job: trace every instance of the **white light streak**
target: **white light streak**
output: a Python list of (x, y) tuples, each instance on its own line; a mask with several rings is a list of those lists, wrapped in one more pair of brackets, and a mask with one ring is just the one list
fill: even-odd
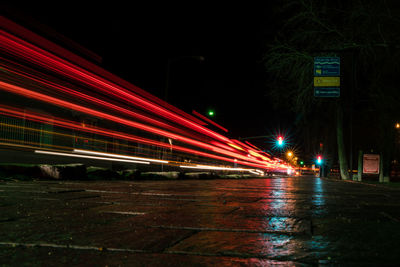
[(107, 153), (92, 151), (76, 149), (74, 149), (73, 152), (87, 154), (97, 155), (102, 156), (106, 156), (111, 157), (128, 159), (135, 160), (142, 160), (151, 162), (164, 163), (170, 163), (167, 161), (154, 159), (137, 157), (129, 156), (124, 155)]
[(139, 161), (129, 160), (119, 159), (103, 157), (99, 157), (83, 155), (74, 154), (57, 152), (46, 151), (37, 150), (33, 151), (36, 153), (43, 154), (55, 155), (71, 157), (86, 158), (90, 159), (105, 160), (123, 162), (133, 163), (146, 164), (150, 164), (150, 162), (143, 161)]

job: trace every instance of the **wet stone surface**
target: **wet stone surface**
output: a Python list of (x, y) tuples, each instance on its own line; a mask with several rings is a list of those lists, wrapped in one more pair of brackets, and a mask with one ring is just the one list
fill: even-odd
[(396, 266), (400, 259), (400, 191), (381, 187), (310, 177), (276, 177), (267, 179), (225, 180), (120, 181), (94, 182), (46, 181), (0, 182), (0, 264), (6, 266), (68, 266), (72, 265), (127, 266), (255, 266), (288, 265), (292, 266), (331, 265)]

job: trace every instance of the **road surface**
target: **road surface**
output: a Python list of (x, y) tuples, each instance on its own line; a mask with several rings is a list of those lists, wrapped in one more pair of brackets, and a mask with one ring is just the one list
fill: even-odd
[(82, 265), (111, 266), (267, 266), (274, 264), (301, 266), (306, 265), (396, 265), (400, 258), (399, 250), (400, 230), (400, 191), (370, 185), (309, 177), (274, 177), (266, 179), (227, 180), (124, 181), (0, 181), (0, 263), (5, 265), (70, 266)]

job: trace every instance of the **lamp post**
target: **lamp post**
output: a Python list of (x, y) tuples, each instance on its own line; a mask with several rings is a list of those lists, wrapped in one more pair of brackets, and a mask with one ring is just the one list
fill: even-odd
[[(164, 99), (167, 103), (168, 101), (168, 96), (170, 84), (171, 68), (172, 63), (174, 63), (174, 62), (186, 59), (190, 59), (197, 60), (201, 62), (205, 60), (206, 59), (202, 56), (179, 56), (181, 57), (168, 58), (167, 64), (166, 77), (164, 95)], [(164, 159), (166, 152), (165, 148), (162, 148), (160, 158), (163, 159)], [(172, 151), (172, 141), (169, 139), (171, 146), (171, 153)], [(162, 163), (161, 165), (161, 171), (163, 171), (164, 170), (163, 165)], [(162, 138), (161, 141), (164, 141), (164, 138)]]

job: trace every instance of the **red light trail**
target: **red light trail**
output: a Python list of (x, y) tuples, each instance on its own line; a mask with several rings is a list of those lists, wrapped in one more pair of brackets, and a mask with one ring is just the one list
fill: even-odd
[[(46, 40), (38, 37), (35, 45), (35, 34), (1, 17), (0, 22), (5, 30), (0, 30), (0, 64), (2, 71), (0, 77), (0, 90), (12, 95), (17, 95), (23, 99), (29, 99), (42, 104), (43, 108), (57, 107), (99, 120), (111, 122), (125, 127), (123, 131), (88, 125), (74, 119), (72, 120), (52, 113), (52, 118), (40, 112), (24, 109), (8, 104), (0, 104), (0, 114), (29, 121), (49, 124), (68, 130), (94, 134), (157, 147), (173, 151), (177, 151), (210, 159), (264, 169), (290, 169), (290, 166), (272, 160), (268, 154), (264, 153), (250, 143), (246, 144), (229, 138), (204, 127), (206, 123), (178, 109), (137, 87), (90, 63)], [(204, 168), (210, 166), (216, 170), (233, 169), (228, 167), (223, 167), (199, 164), (187, 168)], [(229, 131), (196, 112), (196, 115), (224, 131)], [(143, 136), (139, 136), (137, 132), (131, 133), (134, 129), (144, 131)], [(98, 155), (104, 155), (113, 156), (105, 151), (97, 151)], [(48, 152), (66, 156), (64, 151)], [(159, 137), (168, 138), (169, 142), (159, 141)], [(65, 80), (70, 81), (75, 85), (70, 87)], [(130, 106), (142, 111), (131, 110)], [(156, 135), (151, 139), (148, 134)], [(13, 35), (13, 26), (17, 34)], [(61, 56), (64, 50), (66, 57)], [(133, 158), (128, 154), (124, 156)]]

